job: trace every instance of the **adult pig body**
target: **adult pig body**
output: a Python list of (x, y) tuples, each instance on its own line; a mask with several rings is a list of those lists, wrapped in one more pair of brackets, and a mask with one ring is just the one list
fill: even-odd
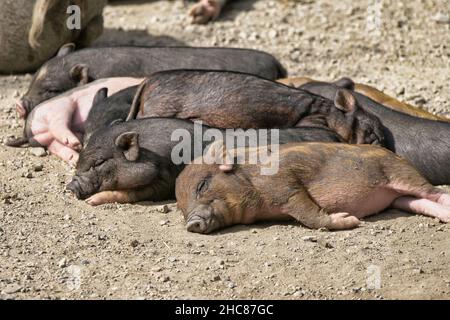
[(37, 104), (69, 89), (96, 79), (110, 77), (138, 77), (147, 76), (158, 71), (187, 68), (240, 71), (251, 73), (270, 79), (280, 78), (286, 75), (286, 71), (274, 57), (267, 53), (249, 49), (215, 48), (167, 47), (115, 47), (91, 48), (75, 51), (73, 46), (67, 45), (60, 49), (58, 55), (47, 62), (37, 71), (26, 94), (22, 98), (17, 109), (24, 109), (25, 115)]
[[(159, 118), (149, 118), (119, 123), (99, 129), (90, 137), (89, 141), (80, 154), (76, 174), (68, 188), (80, 199), (87, 199), (88, 204), (97, 205), (110, 202), (133, 202), (145, 200), (157, 201), (174, 198), (175, 179), (183, 168), (185, 163), (175, 163), (171, 160), (172, 150), (180, 141), (172, 141), (172, 133), (176, 130), (182, 130), (193, 138), (188, 142), (191, 146), (191, 153), (188, 158), (188, 162), (198, 156), (194, 152), (194, 139), (202, 139), (194, 134), (194, 123), (186, 120)], [(340, 138), (336, 133), (328, 129), (314, 128), (291, 128), (279, 131), (279, 142), (269, 133), (267, 141), (260, 141), (261, 145), (269, 143), (283, 143), (306, 141), (318, 141), (339, 142)], [(238, 135), (246, 133), (232, 132), (223, 134), (234, 138)], [(203, 150), (210, 142), (201, 140), (200, 145)], [(211, 128), (205, 126), (201, 126), (203, 131)]]
[[(389, 149), (409, 160), (422, 175), (434, 185), (450, 184), (450, 168), (448, 165), (450, 162), (450, 123), (443, 121), (431, 120), (416, 117), (390, 109), (382, 105), (359, 93), (355, 92), (354, 96), (358, 100), (359, 104), (365, 111), (378, 117), (382, 123), (385, 140), (385, 146)], [(333, 84), (316, 82), (318, 83), (309, 83), (302, 86), (303, 89), (329, 98), (335, 94), (339, 87)]]
[(305, 125), (314, 125), (331, 128), (343, 137), (344, 141), (352, 143), (370, 143), (382, 139), (379, 121), (358, 108), (353, 99), (350, 92), (339, 92), (329, 100), (302, 90), (294, 88), (253, 75), (237, 72), (200, 70), (175, 70), (156, 73), (151, 76), (139, 87), (128, 119), (154, 117), (173, 117), (192, 120), (200, 120), (210, 126), (221, 128), (280, 128), (297, 127)]

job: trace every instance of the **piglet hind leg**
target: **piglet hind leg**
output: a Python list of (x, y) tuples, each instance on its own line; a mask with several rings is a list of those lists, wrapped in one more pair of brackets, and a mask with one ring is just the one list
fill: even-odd
[(437, 202), (432, 201), (427, 199), (407, 196), (403, 196), (398, 198), (393, 202), (392, 207), (398, 209), (408, 212), (425, 215), (439, 219), (441, 222), (450, 223), (450, 208), (443, 205)]
[(338, 230), (351, 229), (359, 226), (360, 220), (356, 217), (344, 212), (329, 214), (319, 207), (309, 196), (306, 191), (300, 190), (290, 198), (283, 208), (283, 211), (287, 214), (291, 216), (302, 224), (310, 228), (315, 229), (326, 228), (330, 230)]
[(389, 187), (391, 188), (401, 195), (401, 196), (394, 200), (391, 207), (405, 211), (437, 218), (441, 221), (446, 223), (450, 222), (450, 195), (435, 187), (430, 184), (414, 170), (398, 170), (396, 175), (394, 172), (395, 178)]

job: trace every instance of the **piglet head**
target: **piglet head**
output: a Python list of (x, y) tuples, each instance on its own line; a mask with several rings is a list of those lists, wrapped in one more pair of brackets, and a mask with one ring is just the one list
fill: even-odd
[(384, 141), (384, 137), (381, 123), (377, 117), (368, 113), (360, 107), (352, 92), (346, 89), (338, 89), (335, 95), (334, 102), (334, 108), (331, 109), (327, 117), (327, 125), (341, 136), (345, 142), (356, 144), (371, 144), (382, 145)]
[[(242, 194), (245, 183), (240, 179), (237, 166), (230, 164), (198, 164), (197, 160), (184, 169), (177, 179), (176, 184), (176, 195), (178, 206), (182, 212), (186, 222), (187, 230), (191, 232), (207, 234), (240, 221), (235, 221), (236, 214), (242, 206), (243, 195)], [(203, 159), (210, 156), (210, 154), (206, 154)], [(214, 148), (209, 148), (210, 152)]]
[(158, 157), (147, 150), (141, 148), (139, 144), (139, 135), (135, 132), (123, 132), (114, 136), (114, 127), (99, 129), (91, 138), (88, 144), (81, 152), (77, 167), (76, 173), (71, 182), (68, 184), (67, 189), (71, 191), (80, 199), (85, 199), (101, 191), (124, 190), (136, 189), (149, 184), (157, 176), (158, 172), (159, 161)]
[(55, 57), (46, 62), (42, 67), (37, 70), (26, 93), (16, 104), (17, 111), (20, 117), (25, 118), (30, 113), (33, 108), (42, 102), (52, 98), (78, 86), (84, 85), (92, 80), (89, 74), (89, 69), (87, 65), (81, 63), (77, 63), (70, 65), (66, 62), (66, 56), (75, 51), (75, 45), (70, 43), (62, 46), (59, 50)]

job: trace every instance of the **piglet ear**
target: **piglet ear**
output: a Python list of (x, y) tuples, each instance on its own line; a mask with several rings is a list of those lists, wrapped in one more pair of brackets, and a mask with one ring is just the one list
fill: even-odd
[(72, 67), (69, 74), (71, 79), (76, 82), (77, 82), (79, 86), (87, 84), (89, 81), (89, 69), (87, 65), (83, 64), (76, 64), (76, 65)]
[(351, 79), (347, 77), (343, 77), (334, 82), (335, 85), (340, 88), (354, 91), (355, 85), (354, 81)]
[(137, 160), (139, 156), (139, 146), (138, 139), (139, 135), (137, 133), (133, 132), (125, 132), (117, 137), (115, 141), (115, 145), (122, 150), (124, 155), (126, 159), (133, 162)]
[(57, 57), (63, 57), (75, 51), (75, 44), (73, 43), (69, 43), (62, 45), (57, 54)]
[(335, 103), (336, 108), (346, 113), (353, 112), (357, 109), (357, 105), (356, 100), (352, 93), (348, 90), (344, 89), (339, 89), (336, 93), (334, 100), (334, 105)]
[(219, 164), (219, 169), (224, 172), (228, 172), (233, 170), (233, 158), (230, 153), (227, 149), (224, 140), (217, 140), (209, 146), (204, 156), (205, 163), (210, 164)]
[(101, 88), (101, 89), (97, 91), (96, 95), (94, 96), (93, 103), (92, 105), (96, 105), (98, 104), (107, 98), (108, 94), (108, 88)]

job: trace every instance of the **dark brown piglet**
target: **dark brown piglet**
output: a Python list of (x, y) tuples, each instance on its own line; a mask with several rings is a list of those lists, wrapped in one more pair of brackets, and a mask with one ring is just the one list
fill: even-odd
[(26, 117), (36, 105), (73, 88), (101, 78), (120, 77), (144, 77), (159, 71), (186, 68), (193, 68), (215, 70), (221, 70), (242, 71), (258, 75), (266, 78), (273, 79), (286, 76), (286, 71), (280, 63), (271, 55), (261, 51), (246, 49), (222, 48), (162, 47), (110, 47), (88, 48), (76, 51), (74, 44), (67, 44), (60, 49), (56, 56), (48, 61), (36, 72), (26, 93), (17, 104), (17, 110), (22, 117)]
[(360, 109), (351, 92), (344, 89), (338, 91), (334, 97), (334, 101), (313, 94), (253, 75), (235, 72), (195, 70), (176, 70), (156, 73), (142, 83), (137, 92), (128, 119), (156, 117), (167, 117), (202, 121), (207, 125), (219, 128), (282, 128), (306, 126), (327, 127), (339, 134), (346, 143), (381, 143), (383, 139), (381, 125), (377, 118)]
[[(182, 211), (189, 231), (201, 233), (209, 233), (218, 229), (236, 224), (249, 224), (263, 220), (278, 220), (293, 219), (310, 228), (346, 229), (358, 226), (361, 218), (378, 213), (390, 207), (438, 218), (444, 222), (450, 222), (450, 195), (432, 186), (405, 160), (385, 149), (375, 146), (309, 142), (311, 143), (295, 143), (279, 146), (279, 151), (271, 153), (269, 164), (278, 168), (278, 172), (272, 175), (261, 175), (261, 164), (192, 164), (186, 167), (176, 181), (176, 195), (179, 207)], [(268, 151), (261, 149), (243, 150), (247, 155), (252, 154), (259, 158)], [(222, 142), (215, 142), (210, 150), (217, 150), (217, 144)], [(225, 151), (229, 158), (233, 159), (231, 152)]]

